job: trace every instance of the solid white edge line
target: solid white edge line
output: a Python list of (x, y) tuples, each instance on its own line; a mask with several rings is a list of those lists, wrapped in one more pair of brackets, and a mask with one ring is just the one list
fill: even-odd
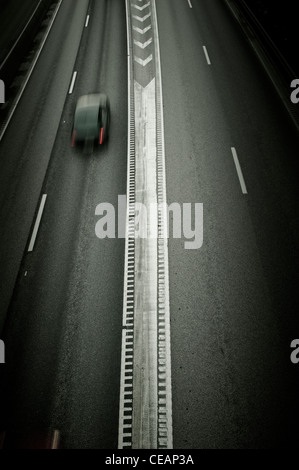
[(190, 8), (194, 8), (192, 6), (191, 0), (188, 0), (189, 6)]
[(127, 39), (127, 66), (128, 88), (128, 130), (127, 153), (127, 203), (126, 226), (125, 252), (124, 273), (123, 307), (122, 322), (122, 334), (121, 357), (120, 386), (119, 411), (118, 438), (118, 449), (122, 449), (124, 436), (123, 428), (124, 414), (124, 397), (125, 377), (124, 373), (126, 348), (126, 309), (127, 287), (128, 271), (127, 273), (128, 259), (128, 244), (129, 240), (128, 233), (129, 225), (128, 221), (129, 207), (130, 181), (129, 174), (130, 176), (130, 160), (131, 138), (131, 127), (130, 123), (131, 119), (131, 88), (132, 84), (131, 69), (131, 56), (130, 41), (129, 8), (128, 1), (126, 1), (126, 17)]
[[(168, 430), (167, 434), (168, 442), (167, 449), (173, 449), (173, 429), (172, 406), (172, 372), (171, 349), (171, 337), (170, 306), (169, 275), (169, 263), (168, 242), (168, 238), (164, 239), (165, 248), (164, 260), (165, 274), (164, 272), (165, 280), (165, 333), (167, 346), (166, 347), (166, 363), (169, 367), (167, 374), (167, 397), (168, 405), (170, 405), (170, 411), (168, 408), (168, 422), (167, 426)], [(158, 77), (160, 84), (161, 123), (161, 137), (164, 174), (163, 192), (164, 196), (164, 221), (167, 221), (167, 211), (166, 207), (167, 201), (166, 166), (165, 130), (163, 106), (164, 101), (163, 96), (162, 69), (161, 60), (160, 45), (159, 28), (157, 16), (156, 1), (153, 0), (153, 20), (156, 26), (157, 42), (156, 52), (157, 62), (157, 68), (156, 73), (158, 73)]]
[(74, 89), (75, 83), (77, 76), (77, 72), (76, 70), (73, 74), (71, 85), (69, 90), (69, 94), (72, 94)]
[(236, 150), (233, 146), (231, 149), (233, 156), (236, 168), (240, 183), (243, 194), (248, 194), (245, 182), (240, 164), (237, 154)]
[(46, 34), (42, 42), (38, 51), (35, 59), (33, 62), (26, 79), (13, 106), (2, 131), (0, 135), (0, 141), (2, 140), (5, 133), (8, 127), (16, 109), (20, 101), (31, 76), (38, 60), (42, 51), (46, 41), (49, 35), (57, 15), (60, 8), (63, 0), (60, 0), (56, 8), (56, 10), (52, 19), (50, 23)]
[(210, 57), (209, 56), (206, 46), (203, 46), (203, 48), (205, 55), (208, 65), (211, 65)]
[(36, 239), (41, 221), (45, 205), (47, 197), (47, 196), (45, 193), (42, 197), (42, 198), (38, 213), (34, 227), (31, 239), (28, 250), (28, 252), (32, 252), (34, 248)]
[(85, 28), (87, 28), (89, 24), (90, 15), (87, 15), (85, 26)]

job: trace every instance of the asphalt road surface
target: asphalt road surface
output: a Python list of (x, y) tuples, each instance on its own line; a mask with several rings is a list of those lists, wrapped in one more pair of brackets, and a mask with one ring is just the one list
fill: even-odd
[[(3, 412), (7, 417), (7, 430), (52, 428), (61, 430), (63, 447), (84, 447), (117, 448), (117, 441), (124, 249), (124, 239), (99, 240), (95, 233), (95, 209), (101, 202), (110, 202), (117, 208), (118, 195), (126, 194), (127, 136), (127, 67), (125, 6), (123, 1), (111, 2), (97, 1), (64, 2), (34, 73), (10, 127), (1, 144), (1, 155), (5, 158), (6, 172), (1, 174), (1, 225), (5, 224), (2, 242), (6, 247), (4, 256), (17, 258), (18, 254), (25, 251), (7, 321), (5, 339), (7, 362), (7, 395)], [(80, 95), (97, 91), (106, 92), (110, 96), (111, 112), (110, 144), (87, 156), (71, 148), (71, 134), (75, 104)], [(37, 241), (33, 252), (26, 254), (31, 227), (41, 194), (47, 194), (47, 200)], [(74, 70), (78, 72), (72, 95), (67, 95)], [(85, 28), (87, 14), (91, 15), (89, 25)]]
[[(204, 203), (204, 244), (199, 250), (185, 250), (184, 239), (169, 239), (174, 448), (189, 449), (212, 448), (252, 448), (297, 447), (299, 412), (297, 400), (299, 389), (298, 368), (290, 362), (290, 342), (299, 335), (297, 288), (298, 284), (298, 186), (297, 179), (299, 138), (265, 74), (233, 18), (220, 0), (157, 0), (164, 103), (168, 203)], [(60, 429), (63, 447), (115, 449), (117, 445), (124, 258), (124, 239), (99, 240), (95, 234), (95, 207), (103, 201), (117, 206), (117, 197), (126, 193), (127, 137), (127, 61), (125, 1), (81, 0), (77, 2), (65, 0), (22, 99), (0, 146), (1, 162), (0, 199), (1, 320), (5, 325), (6, 366), (1, 371), (1, 429)], [(74, 107), (79, 95), (102, 90), (110, 96), (112, 117), (109, 143), (89, 156), (71, 149), (70, 140)], [(33, 222), (43, 194), (47, 195), (45, 209), (33, 253), (27, 252)], [(234, 159), (237, 154), (247, 192), (243, 191)], [(74, 70), (78, 73), (73, 92), (68, 93)]]
[[(234, 21), (221, 1), (192, 2), (192, 10), (187, 2), (176, 0), (168, 2), (160, 0), (157, 4), (159, 25), (164, 99), (168, 202), (202, 202), (204, 206), (204, 244), (199, 251), (186, 251), (181, 240), (170, 240), (170, 284), (173, 392), (174, 446), (180, 448), (230, 448), (295, 446), (298, 439), (298, 371), (290, 361), (290, 341), (298, 335), (298, 302), (296, 293), (298, 285), (298, 185), (296, 179), (298, 167), (298, 139), (266, 76)], [(232, 146), (237, 151), (248, 194), (243, 195), (232, 155)], [(208, 54), (209, 64), (203, 46)]]

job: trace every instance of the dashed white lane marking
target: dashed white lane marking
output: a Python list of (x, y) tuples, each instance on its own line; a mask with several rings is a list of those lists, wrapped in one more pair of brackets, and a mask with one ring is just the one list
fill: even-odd
[(189, 6), (190, 8), (194, 8), (192, 6), (191, 0), (188, 0)]
[(72, 94), (73, 92), (74, 87), (77, 75), (77, 71), (75, 71), (73, 75), (73, 76), (71, 84), (69, 91), (69, 94)]
[(87, 28), (89, 24), (90, 16), (91, 15), (87, 15), (85, 26)]
[(47, 196), (45, 193), (42, 197), (42, 198), (38, 213), (34, 227), (31, 239), (28, 250), (28, 252), (32, 252), (34, 248), (36, 239), (41, 221), (45, 205), (47, 197)]
[(241, 187), (243, 194), (248, 194), (245, 182), (242, 171), (237, 154), (236, 149), (233, 147), (231, 148), (235, 164)]
[(210, 57), (209, 56), (206, 46), (203, 46), (203, 48), (205, 55), (208, 65), (211, 65)]
[(60, 436), (60, 432), (59, 430), (55, 430), (53, 435), (51, 445), (51, 449), (57, 449), (59, 448)]

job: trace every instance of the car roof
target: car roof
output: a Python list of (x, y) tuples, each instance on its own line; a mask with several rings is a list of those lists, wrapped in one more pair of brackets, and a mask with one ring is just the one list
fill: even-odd
[(101, 107), (106, 101), (106, 95), (99, 93), (91, 93), (80, 97), (77, 102), (74, 121), (74, 127), (76, 131), (76, 138), (81, 141), (87, 137), (92, 137), (96, 138), (99, 132), (100, 112)]
[(91, 135), (96, 137), (98, 133), (98, 126), (99, 112), (101, 96), (100, 94), (91, 94), (89, 95), (85, 95), (79, 98), (76, 109), (75, 116), (75, 127), (77, 131), (77, 135), (79, 138), (87, 135)]
[(90, 94), (81, 96), (78, 100), (76, 109), (79, 109), (88, 107), (99, 107), (101, 99), (101, 94), (97, 93), (99, 94)]

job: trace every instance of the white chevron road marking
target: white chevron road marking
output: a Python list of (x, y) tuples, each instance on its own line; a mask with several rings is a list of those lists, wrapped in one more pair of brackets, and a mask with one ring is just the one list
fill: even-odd
[(153, 57), (152, 54), (144, 60), (141, 59), (135, 56), (134, 58), (136, 62), (143, 66), (143, 67), (147, 65), (148, 63), (152, 61)]
[(144, 34), (152, 28), (152, 27), (150, 24), (149, 26), (145, 27), (147, 28), (141, 29), (135, 26), (133, 26), (134, 31), (135, 31), (141, 34)]
[(149, 39), (149, 40), (144, 43), (142, 43), (136, 40), (134, 40), (134, 44), (144, 50), (147, 47), (152, 43), (152, 38)]
[[(136, 13), (135, 5), (143, 6), (150, 0), (126, 0), (128, 51), (128, 163), (126, 235), (124, 283), (119, 415), (118, 440), (118, 449), (173, 449), (172, 412), (171, 355), (169, 284), (168, 261), (167, 218), (166, 203), (166, 172), (164, 132), (163, 103), (159, 41), (156, 6), (155, 0), (150, 1), (151, 16), (147, 22), (151, 24), (143, 29), (131, 24), (145, 25), (135, 22), (132, 12)], [(150, 214), (148, 236), (144, 238), (136, 237), (136, 233), (145, 229), (137, 218), (135, 208), (135, 203), (142, 204), (149, 208), (152, 203), (158, 204), (159, 208)], [(143, 54), (148, 57), (144, 60), (138, 57), (140, 50), (147, 50)], [(141, 69), (135, 66), (135, 62), (144, 67), (151, 62), (150, 67)], [(147, 37), (137, 37), (138, 33), (143, 34), (152, 29)], [(142, 225), (136, 228), (136, 221)], [(145, 48), (152, 43), (151, 49)], [(154, 238), (150, 234), (157, 234)], [(143, 86), (147, 81), (151, 82)]]
[(147, 19), (151, 17), (151, 13), (149, 13), (143, 17), (141, 17), (137, 15), (132, 15), (133, 18), (141, 22), (143, 22), (147, 20)]
[(148, 2), (148, 3), (142, 6), (134, 5), (136, 4), (131, 4), (132, 7), (138, 9), (140, 11), (142, 11), (146, 8), (150, 6), (150, 2)]

